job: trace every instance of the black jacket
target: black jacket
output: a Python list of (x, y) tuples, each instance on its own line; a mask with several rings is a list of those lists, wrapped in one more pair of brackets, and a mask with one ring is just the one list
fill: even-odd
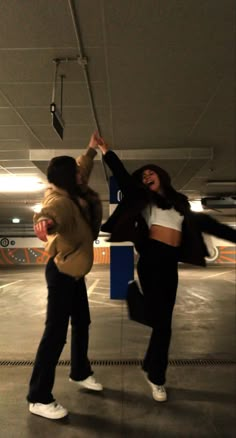
[[(128, 173), (123, 164), (114, 152), (110, 150), (103, 156), (105, 162), (112, 172), (123, 194), (123, 198), (121, 202), (106, 222), (102, 225), (101, 230), (111, 234), (109, 241), (114, 242), (130, 241), (133, 242), (138, 252), (142, 252), (142, 246), (148, 237), (149, 229), (141, 213), (149, 202), (148, 192), (144, 185), (139, 185), (133, 177)], [(182, 226), (182, 240), (179, 252), (179, 261), (201, 266), (206, 266), (205, 257), (209, 255), (202, 234), (203, 232), (236, 243), (236, 230), (226, 225), (220, 223), (205, 213), (195, 213), (190, 210), (184, 214), (184, 218)]]

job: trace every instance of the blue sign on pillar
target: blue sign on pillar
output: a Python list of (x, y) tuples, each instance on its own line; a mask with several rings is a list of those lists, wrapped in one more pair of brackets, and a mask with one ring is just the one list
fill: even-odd
[[(134, 276), (134, 254), (133, 245), (127, 242), (121, 243), (111, 243), (110, 250), (110, 299), (126, 299), (127, 286), (129, 281), (133, 280)], [(113, 175), (110, 179), (110, 213), (112, 213), (117, 205), (122, 199), (122, 193), (118, 186), (116, 181)]]

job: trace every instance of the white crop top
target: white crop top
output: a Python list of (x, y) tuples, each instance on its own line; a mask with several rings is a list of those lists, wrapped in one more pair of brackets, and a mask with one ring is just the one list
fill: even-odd
[(182, 227), (182, 224), (184, 217), (179, 214), (181, 213), (177, 212), (174, 208), (164, 210), (154, 205), (149, 205), (143, 210), (142, 214), (146, 221), (149, 228), (153, 225), (158, 225), (173, 229), (180, 231), (181, 231)]

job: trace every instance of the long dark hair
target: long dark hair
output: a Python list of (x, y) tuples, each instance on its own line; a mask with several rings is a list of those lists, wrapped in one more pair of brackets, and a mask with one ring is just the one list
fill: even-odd
[(67, 156), (59, 156), (51, 159), (51, 160), (47, 169), (47, 178), (49, 182), (54, 184), (54, 185), (67, 191), (72, 197), (76, 196), (77, 192), (77, 175), (78, 167), (76, 161), (73, 157)]
[(158, 176), (160, 180), (160, 184), (163, 194), (160, 194), (150, 190), (151, 189), (147, 188), (149, 198), (151, 203), (152, 203), (163, 209), (169, 209), (173, 207), (180, 213), (183, 215), (186, 211), (190, 209), (190, 205), (187, 197), (181, 193), (176, 191), (171, 184), (171, 179), (169, 174), (162, 168), (156, 165), (152, 164), (148, 164), (136, 170), (132, 175), (135, 180), (140, 184), (144, 185), (142, 179), (144, 170), (150, 170), (155, 172)]
[[(88, 222), (92, 229), (94, 239), (96, 239), (98, 235), (102, 218), (102, 205), (98, 193), (93, 190), (87, 185), (77, 183), (77, 178), (78, 168), (75, 158), (68, 156), (59, 156), (53, 158), (50, 162), (47, 171), (47, 178), (49, 182), (62, 189), (66, 190), (73, 202), (76, 204), (85, 220)], [(82, 208), (78, 200), (78, 197), (85, 199), (87, 204), (87, 208)]]

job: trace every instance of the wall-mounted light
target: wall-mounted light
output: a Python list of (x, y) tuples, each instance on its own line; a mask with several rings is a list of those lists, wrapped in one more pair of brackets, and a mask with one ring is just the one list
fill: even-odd
[(45, 185), (39, 178), (31, 176), (26, 176), (4, 175), (0, 175), (0, 192), (3, 193), (8, 193), (33, 192), (40, 191), (45, 189)]
[(192, 200), (194, 201), (190, 201), (191, 210), (196, 212), (200, 212), (203, 211), (203, 207), (201, 201), (202, 200)]
[(13, 218), (12, 220), (12, 224), (13, 223), (17, 224), (20, 223), (20, 219), (18, 218)]

